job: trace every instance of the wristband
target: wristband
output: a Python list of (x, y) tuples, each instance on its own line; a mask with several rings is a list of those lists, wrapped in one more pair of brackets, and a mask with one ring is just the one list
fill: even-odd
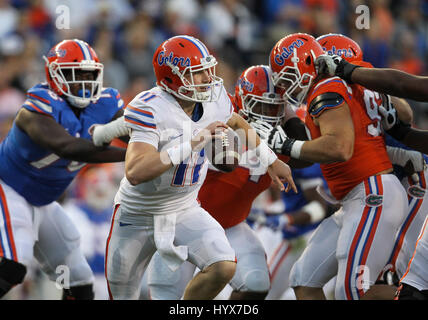
[(362, 66), (355, 65), (348, 62), (344, 59), (342, 59), (337, 67), (336, 72), (337, 75), (341, 78), (345, 80), (350, 84), (354, 84), (353, 83), (351, 79), (352, 72), (357, 68)]
[(302, 208), (301, 211), (308, 213), (310, 217), (310, 222), (313, 224), (318, 222), (322, 220), (325, 216), (325, 210), (319, 202), (314, 200), (309, 203)]
[(292, 145), (291, 144), (290, 157), (291, 157), (295, 159), (300, 159), (301, 150), (303, 145), (305, 142), (306, 141), (297, 140), (296, 139)]
[(190, 141), (186, 141), (188, 142), (183, 142), (183, 143), (172, 147), (166, 150), (171, 161), (174, 165), (178, 165), (179, 164), (190, 156), (192, 151), (192, 147)]

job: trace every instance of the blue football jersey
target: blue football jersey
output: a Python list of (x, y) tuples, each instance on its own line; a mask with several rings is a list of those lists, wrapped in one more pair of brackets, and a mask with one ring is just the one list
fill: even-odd
[[(289, 192), (287, 193), (283, 192), (281, 193), (285, 204), (285, 209), (287, 213), (291, 214), (298, 211), (308, 203), (304, 196), (301, 186), (301, 184), (304, 180), (315, 179), (322, 179), (324, 188), (327, 189), (327, 184), (322, 175), (321, 169), (319, 164), (313, 164), (312, 166), (300, 169), (292, 169), (292, 175), (299, 193)], [(317, 223), (303, 226), (295, 225), (286, 226), (283, 230), (283, 238), (288, 239), (294, 238), (314, 229), (319, 225), (319, 222)]]
[[(79, 171), (86, 164), (59, 158), (56, 154), (38, 145), (23, 131), (14, 123), (6, 138), (0, 145), (0, 178), (33, 205), (40, 206), (48, 204), (58, 199), (68, 186)], [(78, 119), (66, 101), (48, 88), (47, 84), (38, 84), (30, 89), (27, 93), (27, 99), (22, 107), (34, 112), (44, 114), (51, 117), (64, 128), (71, 136), (92, 140), (88, 130), (92, 124), (104, 124), (110, 122), (116, 113), (123, 108), (123, 102), (117, 90), (112, 88), (104, 88), (101, 96), (96, 103), (92, 103), (82, 110)]]

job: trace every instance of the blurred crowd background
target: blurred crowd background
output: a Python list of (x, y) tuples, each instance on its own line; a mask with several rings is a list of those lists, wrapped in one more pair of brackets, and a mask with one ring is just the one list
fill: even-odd
[[(118, 88), (126, 104), (139, 92), (152, 87), (155, 81), (152, 66), (152, 56), (157, 46), (165, 39), (178, 34), (192, 35), (203, 41), (219, 61), (217, 72), (223, 78), (228, 91), (233, 92), (235, 82), (241, 72), (252, 64), (268, 64), (269, 51), (279, 39), (288, 34), (296, 32), (306, 32), (316, 37), (330, 32), (348, 35), (359, 43), (364, 53), (364, 59), (377, 67), (391, 67), (415, 74), (426, 75), (428, 70), (428, 0), (422, 0), (167, 0), (0, 0), (0, 141), (4, 138), (15, 115), (25, 99), (25, 92), (34, 85), (45, 80), (43, 57), (54, 44), (64, 39), (79, 38), (86, 41), (94, 48), (105, 67), (104, 85)], [(105, 166), (87, 169), (82, 173), (63, 199), (79, 225), (86, 223), (88, 227), (82, 231), (82, 240), (93, 267), (103, 279), (102, 257), (111, 213), (111, 202), (118, 182), (123, 172), (121, 166)], [(428, 130), (428, 104), (409, 101), (415, 113), (415, 126)], [(356, 26), (356, 6), (364, 4), (370, 9), (370, 22), (369, 29), (358, 30)], [(34, 283), (30, 283), (11, 296), (17, 298), (43, 298), (42, 291), (34, 292)], [(64, 8), (70, 12), (69, 28), (59, 29), (57, 23), (63, 23)], [(39, 270), (35, 268), (34, 279), (38, 280)], [(92, 228), (101, 232), (101, 236), (96, 236)]]

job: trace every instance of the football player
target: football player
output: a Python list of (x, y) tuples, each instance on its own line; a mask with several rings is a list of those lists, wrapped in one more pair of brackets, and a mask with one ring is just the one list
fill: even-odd
[[(296, 189), (288, 166), (284, 163), (262, 142), (244, 119), (236, 113), (219, 77), (215, 73), (216, 60), (199, 39), (184, 35), (170, 38), (161, 44), (154, 54), (153, 63), (157, 83), (156, 87), (137, 95), (125, 109), (125, 122), (131, 132), (125, 163), (125, 174), (115, 200), (116, 204), (106, 250), (106, 275), (111, 299), (138, 299), (141, 279), (153, 254), (157, 251), (168, 269), (174, 272), (185, 260), (189, 261), (201, 270), (187, 285), (183, 295), (183, 299), (213, 299), (231, 279), (235, 272), (235, 252), (229, 243), (220, 224), (198, 204), (198, 192), (205, 179), (208, 167), (203, 146), (225, 128), (240, 129), (245, 134), (250, 149), (254, 151), (263, 168), (263, 174), (267, 171), (275, 184), (282, 190)], [(284, 179), (288, 184), (286, 189), (283, 184)]]
[(123, 115), (123, 103), (117, 90), (110, 88), (103, 88), (103, 65), (99, 60), (94, 50), (86, 43), (80, 40), (63, 40), (53, 47), (45, 57), (46, 83), (37, 84), (27, 91), (27, 99), (17, 114), (12, 128), (0, 146), (0, 297), (4, 295), (14, 286), (22, 282), (26, 273), (26, 267), (34, 256), (52, 281), (58, 279), (57, 267), (64, 266), (68, 269), (69, 277), (64, 284), (63, 299), (93, 299), (92, 285), (93, 274), (81, 251), (79, 244), (80, 234), (60, 206), (56, 201), (62, 194), (85, 163), (118, 162), (125, 159), (125, 149), (110, 147), (98, 147), (93, 144), (88, 130), (95, 123), (106, 123)]
[(303, 141), (287, 138), (273, 146), (275, 151), (299, 159), (320, 163), (322, 171), (333, 197), (342, 204), (342, 208), (333, 215), (322, 222), (310, 239), (308, 246), (291, 271), (290, 282), (298, 299), (325, 299), (321, 287), (337, 274), (335, 293), (336, 299), (360, 299), (374, 283), (385, 265), (393, 246), (394, 236), (403, 221), (407, 208), (406, 194), (398, 179), (392, 174), (392, 165), (387, 153), (381, 129), (378, 109), (382, 101), (379, 94), (359, 86), (351, 86), (337, 77), (317, 77), (314, 63), (316, 58), (324, 53), (320, 44), (310, 35), (300, 33), (286, 36), (277, 42), (270, 54), (270, 61), (275, 85), (282, 87), (287, 100), (295, 104), (307, 103), (308, 112), (305, 123), (309, 130), (311, 137), (311, 141)]
[[(416, 169), (416, 181), (412, 178), (410, 174), (405, 172), (403, 168), (407, 168), (405, 151), (402, 149), (410, 149), (400, 143), (387, 134), (386, 139), (388, 154), (392, 162), (401, 166), (395, 166), (394, 172), (402, 183), (408, 194), (409, 202), (408, 213), (404, 223), (400, 228), (396, 238), (393, 251), (388, 262), (389, 267), (397, 273), (398, 278), (402, 277), (406, 269), (414, 248), (419, 232), (427, 213), (425, 196), (427, 169), (425, 164), (424, 157), (421, 153), (413, 153), (421, 160), (413, 162), (419, 166), (416, 168), (412, 168), (411, 173)], [(337, 54), (348, 62), (369, 67), (373, 67), (366, 63), (362, 62), (363, 57), (362, 50), (356, 42), (346, 36), (338, 34), (327, 34), (316, 39), (323, 47), (324, 51), (331, 55)], [(398, 118), (405, 123), (411, 123), (413, 113), (408, 103), (403, 100), (388, 96), (386, 96), (385, 106), (389, 107), (393, 103), (397, 111)], [(399, 159), (404, 155), (405, 159)]]
[[(409, 213), (397, 236), (393, 252), (389, 262), (396, 265), (397, 274), (401, 277), (401, 284), (397, 293), (396, 299), (401, 300), (426, 300), (428, 296), (428, 275), (426, 271), (426, 262), (428, 255), (427, 247), (428, 237), (425, 231), (428, 217), (423, 223), (423, 217), (427, 215), (424, 208), (426, 192), (426, 169), (418, 173), (418, 180), (407, 179), (407, 189), (409, 196)], [(319, 73), (323, 74), (336, 75), (345, 79), (350, 83), (355, 82), (374, 90), (388, 94), (420, 101), (426, 101), (428, 97), (425, 87), (427, 82), (426, 77), (414, 76), (398, 70), (388, 69), (365, 68), (343, 57), (321, 55), (316, 61)], [(386, 132), (409, 147), (427, 154), (425, 139), (427, 138), (426, 131), (409, 127), (411, 122), (402, 118), (403, 110), (398, 103), (387, 105), (382, 114), (383, 118), (382, 124)], [(395, 141), (402, 148), (403, 145)]]

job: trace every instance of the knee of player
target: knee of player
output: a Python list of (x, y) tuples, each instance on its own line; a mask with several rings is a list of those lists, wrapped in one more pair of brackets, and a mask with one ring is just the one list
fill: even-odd
[(262, 270), (251, 270), (245, 275), (244, 280), (244, 284), (247, 290), (253, 292), (268, 292), (270, 288), (270, 283), (269, 274), (266, 272)]
[(235, 273), (236, 267), (236, 262), (232, 261), (219, 261), (209, 266), (206, 270), (206, 271), (210, 272), (213, 278), (219, 281), (227, 283), (232, 279)]

